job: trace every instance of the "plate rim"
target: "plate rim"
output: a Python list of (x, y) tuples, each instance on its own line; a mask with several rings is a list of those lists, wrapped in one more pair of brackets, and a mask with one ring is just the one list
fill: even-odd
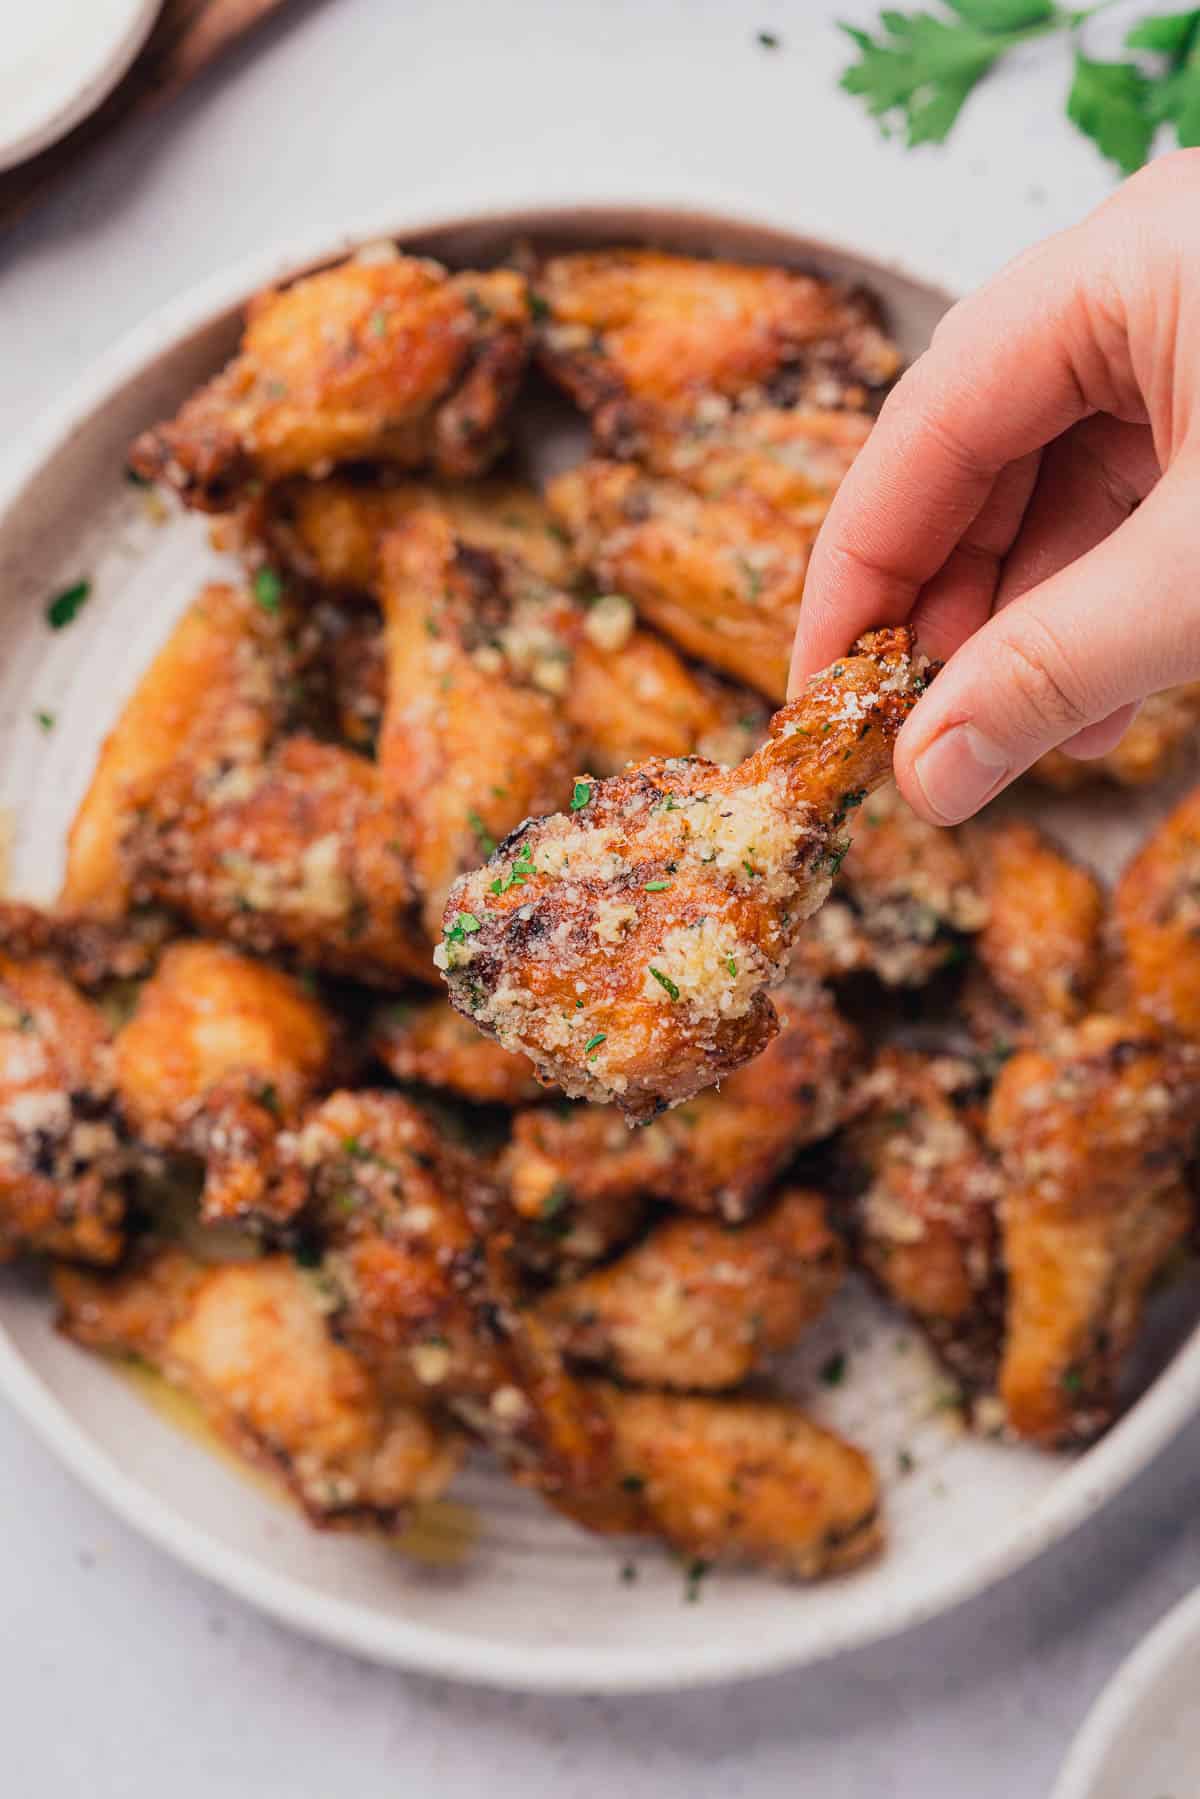
[[(557, 1694), (630, 1694), (681, 1690), (758, 1677), (821, 1662), (914, 1629), (976, 1597), (1065, 1538), (1146, 1467), (1200, 1407), (1200, 1324), (1192, 1332), (1147, 1390), (1099, 1443), (1064, 1468), (1051, 1487), (979, 1557), (931, 1585), (922, 1597), (827, 1631), (821, 1643), (792, 1648), (778, 1640), (732, 1646), (701, 1640), (668, 1651), (637, 1647), (520, 1646), (412, 1623), (401, 1612), (384, 1620), (312, 1589), (301, 1579), (266, 1569), (253, 1555), (228, 1548), (125, 1472), (76, 1420), (23, 1355), (0, 1315), (0, 1391), (53, 1453), (89, 1490), (134, 1529), (189, 1568), (281, 1622), (311, 1637), (383, 1664), (508, 1690)], [(722, 225), (784, 234), (815, 256), (840, 256), (885, 270), (953, 301), (945, 280), (906, 259), (874, 254), (786, 211), (761, 208), (740, 194), (714, 191), (708, 198), (648, 195), (572, 200), (543, 195), (488, 203), (450, 202), (412, 211), (376, 208), (332, 233), (327, 228), (275, 244), (210, 275), (159, 307), (97, 356), (35, 420), (22, 445), (0, 464), (0, 543), (27, 487), (69, 436), (144, 370), (262, 287), (320, 265), (374, 240), (474, 228), (610, 216)]]
[(131, 0), (126, 20), (98, 53), (86, 76), (65, 100), (61, 98), (42, 119), (13, 138), (0, 138), (0, 173), (14, 169), (57, 143), (98, 109), (123, 79), (146, 42), (160, 12), (163, 0)]

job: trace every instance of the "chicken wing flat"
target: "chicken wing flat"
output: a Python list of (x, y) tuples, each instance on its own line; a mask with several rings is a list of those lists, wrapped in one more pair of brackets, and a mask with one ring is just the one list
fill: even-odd
[(517, 1107), (539, 1096), (540, 1088), (528, 1058), (512, 1054), (484, 1036), (441, 996), (392, 1003), (380, 1009), (374, 1020), (370, 1040), (372, 1052), (396, 1079), (441, 1089), (476, 1103)]
[(873, 421), (868, 414), (846, 411), (760, 407), (750, 410), (734, 410), (724, 401), (705, 400), (688, 419), (645, 429), (638, 460), (652, 473), (673, 478), (707, 498), (717, 499), (735, 492), (750, 492), (785, 514), (795, 524), (820, 525), (834, 494), (869, 434)]
[(609, 1472), (607, 1434), (603, 1419), (564, 1367), (541, 1321), (519, 1310), (506, 1233), (496, 1214), (497, 1196), (482, 1162), (446, 1143), (429, 1118), (397, 1094), (339, 1091), (309, 1113), (298, 1132), (279, 1139), (281, 1178), (287, 1196), (275, 1208), (308, 1222), (328, 1245), (322, 1267), (333, 1288), (338, 1337), (359, 1354), (390, 1392), (441, 1401), (508, 1460), (518, 1474), (549, 1490), (589, 1486)]
[(865, 1453), (814, 1423), (794, 1405), (771, 1399), (630, 1392), (596, 1382), (592, 1390), (608, 1418), (621, 1477), (620, 1495), (591, 1503), (571, 1499), (561, 1508), (592, 1530), (653, 1533), (693, 1561), (691, 1575), (697, 1578), (709, 1563), (755, 1565), (793, 1579), (813, 1579), (857, 1566), (876, 1553), (882, 1544), (878, 1482)]
[(180, 764), (141, 809), (126, 845), (126, 864), (132, 872), (134, 897), (171, 905), (206, 934), (227, 939), (255, 954), (290, 953), (301, 963), (383, 986), (433, 978), (429, 948), (421, 935), (398, 807), (373, 763), (338, 746), (298, 736), (282, 740), (263, 760), (222, 773), (219, 766)]
[(712, 1084), (763, 1049), (779, 1028), (767, 991), (781, 981), (802, 923), (826, 896), (845, 842), (841, 833), (849, 814), (889, 773), (892, 741), (924, 682), (903, 629), (871, 633), (848, 657), (812, 679), (798, 698), (776, 716), (764, 748), (731, 772), (699, 759), (649, 763), (604, 782), (576, 781), (571, 812), (524, 825), (499, 847), (486, 867), (460, 879), (450, 893), (437, 960), (456, 1006), (507, 1048), (528, 1054), (540, 1073), (573, 1096), (615, 1101), (632, 1121), (641, 1122)]
[(1171, 771), (1195, 742), (1200, 721), (1200, 682), (1173, 688), (1147, 698), (1116, 747), (1101, 757), (1081, 760), (1056, 749), (1041, 758), (1030, 771), (1031, 777), (1044, 785), (1069, 793), (1103, 780), (1125, 788), (1151, 784)]
[(685, 421), (714, 400), (740, 405), (861, 407), (899, 372), (900, 354), (881, 331), (876, 306), (861, 292), (789, 270), (691, 258), (642, 249), (614, 249), (550, 257), (534, 276), (537, 357), (545, 369), (589, 416), (598, 442), (610, 455), (640, 455), (647, 431), (664, 420)]
[(398, 257), (380, 262), (349, 261), (258, 296), (249, 303), (240, 351), (221, 373), (187, 400), (175, 419), (141, 435), (131, 450), (130, 465), (143, 478), (168, 482), (188, 505), (211, 511), (228, 510), (253, 482), (327, 472), (340, 463), (367, 460), (409, 469), (426, 466), (455, 479), (483, 472), (501, 447), (505, 418), (526, 361), (531, 329), (525, 281), (513, 272), (449, 274), (431, 260)]
[(113, 919), (126, 912), (130, 895), (129, 874), (122, 861), (122, 847), (141, 808), (151, 799), (164, 776), (185, 764), (216, 776), (259, 761), (282, 722), (287, 661), (283, 617), (260, 606), (249, 591), (216, 584), (204, 590), (180, 620), (130, 698), (103, 746), (90, 785), (72, 824), (61, 904), (71, 910)]
[(797, 1187), (782, 1194), (767, 1213), (735, 1230), (709, 1219), (677, 1218), (656, 1226), (644, 1240), (608, 1265), (554, 1290), (540, 1304), (540, 1314), (569, 1359), (599, 1367), (627, 1382), (651, 1387), (716, 1390), (737, 1385), (772, 1355), (791, 1347), (808, 1324), (824, 1310), (841, 1281), (844, 1258), (839, 1240), (830, 1229), (821, 1195)]
[(857, 1256), (886, 1293), (916, 1319), (953, 1372), (971, 1388), (989, 1388), (995, 1381), (1002, 1324), (1002, 1281), (997, 1210), (1001, 1191), (1000, 1174), (984, 1143), (978, 1117), (979, 1076), (975, 1065), (954, 1056), (928, 1056), (901, 1049), (885, 1049), (863, 1088), (864, 1112), (846, 1131), (845, 1150), (861, 1182), (853, 1216)]
[(238, 1264), (208, 1265), (166, 1247), (143, 1256), (115, 1279), (60, 1268), (56, 1275), (61, 1327), (88, 1349), (142, 1358), (198, 1403), (208, 1423), (236, 1454), (284, 1482), (313, 1523), (324, 1527), (395, 1530), (413, 1502), (432, 1500), (446, 1488), (460, 1460), (460, 1440), (420, 1407), (384, 1395), (361, 1363), (330, 1335), (322, 1292), (309, 1275), (281, 1255)]
[(602, 586), (629, 597), (641, 617), (688, 654), (781, 703), (786, 693), (789, 658), (816, 528), (794, 521), (745, 489), (709, 498), (677, 481), (646, 474), (630, 464), (595, 459), (567, 472), (551, 483), (547, 496), (552, 510), (568, 533), (578, 558)]
[(108, 1029), (100, 1012), (45, 958), (20, 961), (0, 953), (0, 1261), (28, 1250), (102, 1264), (115, 1261), (122, 1251), (125, 1204), (122, 1181), (128, 1163), (113, 1102), (112, 1058)]
[(156, 972), (141, 991), (133, 1017), (118, 1033), (114, 1048), (116, 1086), (124, 1116), (138, 1140), (157, 1149), (193, 1152), (205, 1161), (204, 1217), (211, 1220), (263, 1213), (266, 1203), (267, 1173), (279, 1128), (296, 1122), (303, 1107), (331, 1077), (335, 1048), (333, 1022), (301, 985), (286, 974), (213, 942), (182, 942), (169, 946)]
[(1200, 790), (1198, 786), (1168, 815), (1122, 872), (1115, 891), (1114, 912), (1132, 1004), (1162, 1027), (1194, 1041), (1200, 1040)]
[(890, 987), (918, 987), (961, 957), (965, 940), (981, 929), (987, 917), (987, 904), (957, 832), (928, 825), (904, 801), (890, 781), (873, 794), (858, 816), (854, 841), (842, 866), (831, 899), (812, 919), (801, 950), (805, 964), (830, 979), (868, 972)]
[(1200, 1060), (1192, 1046), (1165, 1040), (1132, 1019), (1093, 1015), (1062, 1035), (1049, 1050), (1027, 1049), (1008, 1061), (993, 1093), (989, 1113), (989, 1136), (1002, 1154), (1005, 1180), (1002, 1220), (1009, 1285), (1001, 1392), (1014, 1433), (1048, 1445), (1088, 1440), (1113, 1419), (1122, 1363), (1135, 1335), (1149, 1283), (1190, 1227), (1193, 1206), (1182, 1176), (1200, 1118)]

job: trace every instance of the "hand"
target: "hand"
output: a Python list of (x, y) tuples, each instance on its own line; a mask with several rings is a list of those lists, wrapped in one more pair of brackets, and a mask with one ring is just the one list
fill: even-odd
[(1133, 178), (1084, 222), (1028, 252), (944, 317), (927, 351), (898, 384), (832, 505), (813, 553), (792, 663), (792, 688), (874, 625), (912, 620), (923, 649), (948, 665), (913, 712), (896, 743), (896, 775), (905, 797), (927, 820), (946, 825), (968, 817), (1055, 745), (1080, 758), (1108, 753), (1146, 695), (1200, 676), (1200, 150), (1166, 157)]

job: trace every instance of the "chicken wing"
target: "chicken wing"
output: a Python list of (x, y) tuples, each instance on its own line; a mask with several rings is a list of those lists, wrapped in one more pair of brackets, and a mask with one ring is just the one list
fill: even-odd
[(991, 1388), (996, 1377), (1002, 1322), (1002, 1290), (997, 1211), (1001, 1188), (999, 1173), (985, 1146), (978, 1120), (979, 1075), (973, 1064), (952, 1056), (929, 1056), (901, 1049), (884, 1049), (862, 1091), (865, 1111), (846, 1131), (844, 1151), (855, 1174), (854, 1236), (858, 1257), (882, 1288), (916, 1319), (955, 1374), (972, 1388)]
[(451, 275), (431, 261), (396, 256), (384, 261), (351, 260), (257, 296), (249, 303), (239, 352), (223, 371), (186, 401), (175, 419), (142, 434), (131, 449), (130, 465), (142, 478), (167, 481), (189, 506), (224, 512), (256, 481), (327, 472), (339, 463), (366, 460), (412, 468), (428, 465), (447, 477), (468, 477), (485, 469), (501, 447), (504, 423), (528, 354), (530, 327), (528, 294), (523, 278), (509, 271)]
[(1135, 718), (1115, 748), (1102, 757), (1081, 760), (1056, 749), (1041, 758), (1030, 771), (1031, 777), (1044, 785), (1068, 793), (1104, 780), (1125, 788), (1151, 784), (1172, 770), (1195, 742), (1200, 721), (1200, 682), (1165, 690), (1144, 700)]
[(652, 473), (673, 478), (705, 497), (716, 499), (737, 491), (751, 492), (785, 514), (795, 524), (820, 525), (838, 486), (868, 437), (873, 421), (869, 415), (858, 412), (808, 409), (790, 410), (766, 406), (734, 411), (723, 403), (707, 400), (684, 422), (672, 421), (664, 426), (647, 425), (642, 437), (639, 460)]
[(611, 455), (640, 455), (648, 432), (663, 421), (681, 422), (721, 403), (861, 407), (899, 371), (900, 355), (881, 330), (875, 305), (859, 291), (790, 270), (692, 258), (639, 249), (616, 249), (553, 256), (533, 276), (537, 355), (543, 367), (589, 415), (599, 444)]
[(844, 844), (841, 831), (851, 812), (889, 772), (891, 742), (924, 683), (906, 630), (870, 634), (847, 658), (812, 679), (797, 699), (774, 718), (766, 745), (732, 772), (702, 761), (651, 762), (605, 782), (576, 781), (571, 812), (524, 825), (496, 851), (486, 867), (457, 881), (447, 903), (443, 941), (435, 953), (457, 1007), (508, 1048), (528, 1054), (543, 1077), (557, 1081), (572, 1096), (614, 1100), (637, 1123), (714, 1083), (763, 1049), (779, 1027), (766, 991), (781, 981), (801, 924), (826, 896)]
[(1028, 1049), (1013, 1057), (1002, 1071), (989, 1108), (989, 1135), (1002, 1154), (1005, 1180), (1002, 1220), (1009, 1288), (1001, 1391), (1011, 1428), (1019, 1435), (1049, 1445), (1089, 1439), (1110, 1422), (1116, 1408), (1121, 1365), (1137, 1331), (1146, 1292), (1155, 1274), (1189, 1230), (1193, 1206), (1182, 1176), (1200, 1120), (1200, 1059), (1192, 1046), (1165, 1040), (1133, 1019), (1092, 1015), (1045, 1050)]
[(113, 1279), (60, 1268), (56, 1275), (62, 1329), (88, 1349), (142, 1358), (197, 1402), (210, 1426), (236, 1454), (282, 1480), (314, 1524), (326, 1527), (395, 1529), (412, 1503), (433, 1499), (446, 1488), (460, 1460), (460, 1440), (421, 1408), (385, 1395), (360, 1361), (330, 1335), (322, 1293), (311, 1277), (282, 1255), (238, 1264), (205, 1265), (172, 1248), (159, 1248)]
[(22, 1251), (37, 1251), (101, 1264), (116, 1261), (123, 1247), (124, 1197), (122, 1179), (128, 1164), (114, 1107), (110, 1037), (102, 1016), (46, 958), (21, 961), (0, 953), (0, 1262)]
[(205, 1161), (204, 1215), (209, 1221), (264, 1212), (268, 1172), (279, 1128), (295, 1123), (303, 1106), (331, 1076), (335, 1045), (332, 1020), (292, 977), (214, 942), (172, 944), (138, 998), (136, 1011), (115, 1041), (115, 1081), (123, 1113), (136, 1137), (154, 1148), (193, 1152)]
[(432, 998), (392, 1003), (380, 1009), (373, 1022), (370, 1039), (371, 1050), (396, 1079), (442, 1089), (477, 1103), (516, 1107), (538, 1097), (540, 1089), (528, 1058), (510, 1053), (483, 1035), (441, 996)]
[(821, 1195), (799, 1188), (786, 1190), (767, 1213), (735, 1230), (709, 1219), (679, 1218), (660, 1224), (641, 1242), (608, 1265), (552, 1291), (540, 1304), (539, 1312), (564, 1352), (574, 1361), (601, 1367), (625, 1381), (652, 1387), (716, 1390), (737, 1385), (773, 1354), (787, 1349), (825, 1308), (841, 1280), (844, 1258), (839, 1239), (830, 1231)]
[(1132, 1004), (1162, 1027), (1194, 1041), (1200, 1040), (1200, 787), (1196, 787), (1156, 829), (1121, 874), (1114, 896), (1114, 913)]

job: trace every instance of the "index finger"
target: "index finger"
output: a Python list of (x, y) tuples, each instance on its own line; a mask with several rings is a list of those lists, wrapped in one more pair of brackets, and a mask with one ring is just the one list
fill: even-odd
[(986, 500), (1001, 469), (1039, 449), (1090, 412), (1126, 405), (1090, 336), (1086, 293), (1098, 255), (1092, 222), (1051, 239), (1015, 262), (944, 316), (927, 351), (898, 383), (833, 502), (812, 553), (793, 657), (792, 684), (834, 660), (865, 628), (906, 620), (924, 584), (940, 569)]

